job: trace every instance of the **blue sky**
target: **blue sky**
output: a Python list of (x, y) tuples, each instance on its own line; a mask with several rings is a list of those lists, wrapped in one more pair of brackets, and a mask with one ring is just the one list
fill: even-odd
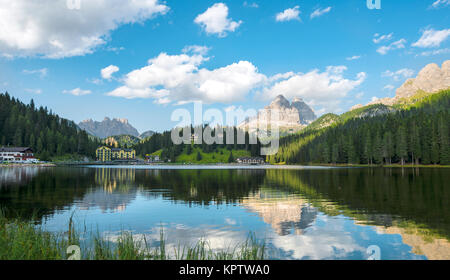
[(381, 0), (381, 9), (368, 9), (365, 0), (331, 1), (271, 1), (267, 0), (243, 1), (159, 1), (155, 0), (131, 1), (120, 0), (100, 1), (73, 0), (69, 6), (66, 0), (16, 1), (0, 0), (0, 75), (0, 92), (6, 91), (25, 102), (33, 98), (36, 104), (46, 106), (63, 117), (79, 122), (85, 119), (101, 120), (105, 117), (127, 118), (140, 132), (151, 130), (161, 131), (172, 128), (175, 123), (170, 121), (171, 113), (178, 108), (193, 109), (190, 101), (201, 100), (210, 108), (226, 109), (231, 106), (258, 109), (268, 104), (273, 97), (281, 93), (288, 98), (301, 97), (320, 115), (327, 112), (342, 113), (357, 103), (366, 104), (374, 98), (391, 97), (395, 95), (395, 89), (429, 63), (441, 64), (450, 57), (450, 0)]

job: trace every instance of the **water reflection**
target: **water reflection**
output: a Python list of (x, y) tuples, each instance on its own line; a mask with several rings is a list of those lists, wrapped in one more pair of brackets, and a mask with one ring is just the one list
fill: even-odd
[(223, 249), (246, 240), (250, 231), (267, 240), (271, 257), (285, 259), (367, 259), (366, 248), (371, 245), (380, 245), (384, 259), (450, 259), (450, 192), (445, 183), (450, 179), (446, 169), (315, 169), (289, 170), (253, 169), (235, 170), (225, 169), (203, 170), (195, 169), (183, 170), (112, 168), (82, 168), (12, 169), (0, 168), (0, 203), (8, 217), (34, 218), (36, 222), (42, 222), (51, 230), (65, 230), (69, 215), (76, 211), (82, 223), (98, 228), (113, 241), (117, 236), (117, 232), (125, 227), (137, 235), (146, 236), (147, 240), (159, 241), (159, 232), (163, 227), (169, 246), (196, 243), (201, 237), (209, 241), (212, 249)]

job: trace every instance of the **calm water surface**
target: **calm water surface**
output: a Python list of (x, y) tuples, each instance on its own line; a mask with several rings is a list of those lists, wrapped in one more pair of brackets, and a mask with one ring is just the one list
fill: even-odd
[(62, 232), (67, 230), (69, 218), (73, 214), (80, 231), (98, 231), (113, 241), (121, 230), (131, 230), (134, 234), (158, 242), (162, 228), (169, 245), (194, 244), (201, 238), (208, 240), (212, 249), (225, 249), (245, 241), (251, 231), (258, 238), (266, 241), (271, 259), (368, 259), (367, 247), (375, 245), (381, 248), (381, 259), (450, 259), (450, 169), (328, 168), (296, 168), (284, 169), (212, 167), (184, 167), (117, 167), (111, 168), (96, 167), (72, 168), (0, 168), (0, 204), (10, 218), (18, 217), (34, 221), (50, 231)]

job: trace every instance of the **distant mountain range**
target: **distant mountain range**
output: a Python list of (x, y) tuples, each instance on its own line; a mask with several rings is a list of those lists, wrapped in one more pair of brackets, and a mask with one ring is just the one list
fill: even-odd
[(129, 124), (128, 119), (119, 119), (117, 118), (111, 119), (107, 117), (101, 122), (98, 122), (91, 119), (86, 120), (78, 124), (78, 126), (90, 134), (103, 139), (111, 136), (124, 135), (129, 135), (137, 137), (140, 135), (136, 128)]
[(143, 139), (147, 138), (155, 134), (155, 132), (150, 130), (143, 133), (139, 134), (138, 130), (131, 125), (127, 119), (114, 118), (112, 119), (105, 117), (104, 121), (98, 122), (91, 119), (86, 120), (78, 124), (79, 128), (86, 131), (88, 133), (101, 139), (108, 138), (112, 136), (125, 136), (127, 135), (135, 137), (133, 138)]

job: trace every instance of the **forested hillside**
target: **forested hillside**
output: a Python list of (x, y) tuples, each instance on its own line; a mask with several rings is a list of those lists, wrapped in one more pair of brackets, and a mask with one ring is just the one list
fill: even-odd
[(280, 151), (275, 155), (268, 158), (271, 163), (284, 162), (288, 164), (304, 163), (343, 164), (404, 164), (408, 163), (419, 164), (437, 164), (446, 165), (450, 164), (449, 122), (450, 118), (450, 89), (442, 92), (424, 97), (420, 101), (408, 106), (389, 107), (379, 108), (380, 104), (368, 108), (374, 112), (387, 109), (397, 109), (392, 111), (374, 115), (368, 114), (364, 115), (363, 109), (340, 116), (340, 120), (328, 127), (314, 130), (306, 130), (302, 133), (281, 139)]
[(74, 122), (64, 119), (42, 107), (38, 108), (35, 107), (33, 100), (27, 105), (12, 97), (6, 92), (5, 94), (0, 94), (0, 146), (22, 146), (31, 147), (41, 160), (49, 160), (51, 157), (72, 154), (82, 155), (94, 157), (96, 148), (98, 144), (96, 141), (89, 138), (87, 133), (78, 129)]
[[(137, 154), (143, 157), (147, 154), (151, 154), (162, 149), (161, 156), (163, 160), (169, 159), (173, 162), (175, 162), (176, 158), (183, 154), (183, 155), (188, 156), (199, 150), (205, 153), (223, 153), (222, 149), (226, 149), (230, 151), (234, 150), (247, 151), (253, 156), (260, 156), (261, 143), (258, 140), (258, 144), (253, 145), (249, 144), (249, 136), (248, 132), (245, 132), (245, 144), (233, 144), (229, 145), (225, 144), (226, 134), (224, 131), (224, 144), (219, 144), (207, 145), (203, 140), (203, 144), (199, 145), (192, 144), (190, 145), (174, 145), (171, 139), (171, 132), (169, 131), (162, 133), (156, 133), (151, 137), (135, 146)], [(235, 139), (234, 143), (237, 143), (237, 131), (236, 127), (234, 135)], [(194, 133), (194, 128), (191, 128), (192, 134)]]

